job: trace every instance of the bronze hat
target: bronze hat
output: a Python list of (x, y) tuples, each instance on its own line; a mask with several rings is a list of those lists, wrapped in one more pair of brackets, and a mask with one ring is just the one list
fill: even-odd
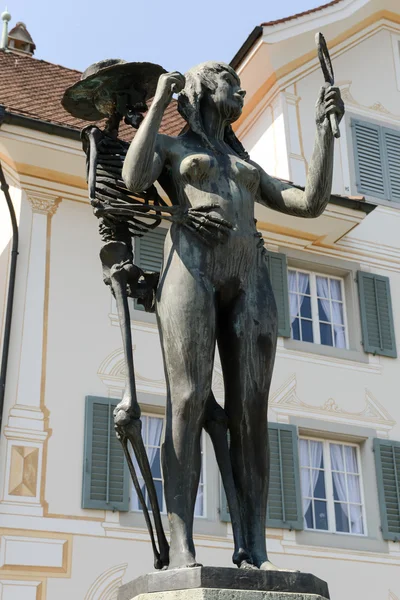
[(161, 74), (167, 72), (159, 65), (147, 62), (127, 62), (121, 59), (106, 59), (89, 66), (83, 73), (80, 80), (66, 90), (61, 102), (63, 107), (73, 116), (80, 119), (90, 121), (97, 121), (112, 114), (117, 110), (116, 101), (119, 96), (126, 96), (126, 105), (133, 105), (139, 102), (144, 102), (154, 96), (158, 80)]

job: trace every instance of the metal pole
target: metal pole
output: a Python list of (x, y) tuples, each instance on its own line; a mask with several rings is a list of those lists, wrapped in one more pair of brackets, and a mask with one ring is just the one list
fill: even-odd
[(12, 319), (17, 260), (19, 235), (18, 234), (18, 226), (12, 201), (9, 192), (9, 187), (5, 178), (1, 163), (0, 164), (0, 188), (4, 194), (9, 210), (12, 227), (12, 243), (11, 258), (6, 309), (4, 325), (3, 347), (2, 351), (0, 377), (0, 432), (2, 423), (4, 400), (8, 359)]

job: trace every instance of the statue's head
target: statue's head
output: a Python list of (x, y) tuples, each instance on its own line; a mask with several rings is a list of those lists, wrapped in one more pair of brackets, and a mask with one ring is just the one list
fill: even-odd
[(204, 129), (202, 116), (205, 106), (214, 108), (226, 122), (225, 138), (238, 154), (248, 159), (248, 156), (232, 131), (231, 124), (239, 118), (242, 112), (245, 91), (241, 89), (240, 80), (235, 71), (228, 64), (216, 62), (205, 62), (191, 69), (185, 74), (186, 82), (184, 90), (178, 96), (178, 110), (193, 131), (199, 135), (209, 147), (210, 143)]

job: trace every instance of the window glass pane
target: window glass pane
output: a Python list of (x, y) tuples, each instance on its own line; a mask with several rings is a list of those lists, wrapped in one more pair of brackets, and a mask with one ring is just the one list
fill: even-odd
[(346, 504), (342, 503), (335, 503), (335, 511), (336, 527), (336, 531), (341, 532), (350, 532), (349, 525), (348, 512), (348, 508)]
[(288, 270), (288, 280), (289, 292), (297, 292), (297, 272), (293, 270)]
[(341, 281), (336, 279), (330, 279), (330, 288), (331, 298), (334, 300), (342, 300), (341, 285)]
[(361, 504), (361, 496), (359, 476), (357, 475), (347, 475), (348, 497), (349, 495), (348, 501), (354, 503)]
[(150, 465), (153, 477), (154, 478), (161, 478), (161, 463), (160, 452), (160, 448), (156, 448), (154, 451), (153, 455), (153, 459)]
[(302, 468), (301, 471), (301, 483), (302, 493), (303, 497), (312, 497), (311, 478), (311, 474), (310, 469), (306, 468)]
[(311, 321), (301, 319), (301, 325), (302, 341), (304, 341), (313, 342), (313, 338), (312, 323)]
[(300, 272), (298, 272), (298, 289), (299, 293), (304, 294), (310, 295), (310, 288), (309, 279), (310, 279), (308, 274)]
[(300, 465), (303, 466), (310, 466), (310, 462), (309, 447), (308, 448), (309, 443), (308, 440), (304, 439), (300, 439), (299, 443), (300, 457)]
[(330, 297), (329, 294), (329, 282), (328, 278), (319, 276), (316, 277), (317, 285), (317, 294), (319, 298), (323, 298), (327, 299)]
[(204, 514), (204, 490), (203, 485), (200, 485), (199, 488), (196, 500), (195, 507), (195, 513), (194, 511), (195, 516), (203, 516)]
[(338, 325), (343, 325), (344, 321), (343, 304), (336, 302), (332, 302), (332, 322)]
[(302, 296), (301, 299), (302, 300), (301, 307), (301, 316), (306, 318), (311, 319), (311, 298), (308, 296)]
[(314, 529), (314, 524), (312, 508), (312, 504), (313, 503), (308, 500), (303, 500), (303, 511), (305, 522), (305, 527), (310, 529)]
[(335, 347), (340, 348), (346, 348), (346, 343), (345, 328), (340, 326), (339, 326), (334, 325), (334, 335)]
[(316, 472), (316, 477), (312, 477), (317, 480), (316, 481), (314, 492), (314, 497), (317, 498), (325, 499), (326, 497), (325, 484), (325, 480), (324, 471), (321, 470)]
[(321, 344), (324, 345), (333, 346), (333, 342), (331, 325), (330, 324), (320, 323), (320, 330)]
[(320, 321), (324, 321), (331, 322), (331, 316), (330, 305), (329, 301), (325, 300), (318, 299), (318, 305), (319, 319)]
[(311, 463), (314, 468), (319, 468), (324, 469), (324, 464), (322, 446), (322, 442), (318, 441), (309, 440), (310, 452), (311, 459), (312, 463)]
[(291, 293), (289, 294), (290, 312), (291, 316), (297, 316), (299, 312), (298, 303), (298, 295), (296, 294)]
[(347, 495), (346, 478), (345, 474), (340, 472), (332, 472), (332, 478), (334, 495), (334, 499), (340, 501), (347, 501), (348, 499)]
[(362, 510), (361, 506), (353, 505), (349, 505), (351, 532), (355, 534), (364, 534), (364, 528)]
[(337, 471), (345, 471), (344, 465), (343, 454), (343, 445), (331, 443), (330, 446), (330, 453), (332, 468), (332, 470)]
[(299, 340), (301, 340), (300, 333), (299, 320), (297, 317), (292, 323), (292, 339)]
[(315, 500), (314, 503), (315, 519), (316, 529), (324, 530), (328, 530), (327, 504), (326, 501), (319, 500)]
[(357, 447), (351, 446), (344, 446), (344, 451), (346, 462), (346, 468), (347, 472), (352, 473), (358, 473), (357, 453), (356, 448)]

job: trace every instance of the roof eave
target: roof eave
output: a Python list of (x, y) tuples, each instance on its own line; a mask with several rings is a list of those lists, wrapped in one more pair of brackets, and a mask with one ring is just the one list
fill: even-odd
[(233, 58), (230, 63), (231, 67), (236, 70), (250, 50), (251, 50), (256, 41), (262, 36), (263, 32), (263, 26), (256, 26), (252, 31)]
[(77, 141), (80, 141), (80, 131), (74, 128), (53, 123), (29, 117), (15, 113), (6, 110), (4, 106), (0, 105), (0, 126), (4, 123), (27, 128), (33, 130)]

